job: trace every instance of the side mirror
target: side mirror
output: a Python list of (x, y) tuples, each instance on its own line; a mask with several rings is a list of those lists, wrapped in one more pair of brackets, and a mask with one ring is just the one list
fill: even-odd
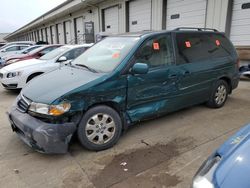
[(62, 56), (56, 61), (60, 63), (63, 62), (67, 61), (67, 58), (64, 56)]
[(2, 49), (4, 50), (1, 50), (1, 52), (6, 52), (6, 49)]
[(149, 70), (149, 68), (147, 64), (143, 63), (135, 63), (132, 68), (131, 71), (132, 74), (147, 74)]

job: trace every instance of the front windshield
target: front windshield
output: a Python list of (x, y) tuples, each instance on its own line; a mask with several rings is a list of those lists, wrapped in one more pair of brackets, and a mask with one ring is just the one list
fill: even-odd
[(21, 51), (23, 52), (20, 53), (26, 54), (42, 46), (32, 46), (30, 47), (29, 47)]
[(138, 42), (139, 38), (137, 37), (108, 37), (93, 46), (72, 62), (72, 65), (83, 65), (88, 67), (98, 72), (110, 72), (117, 67), (126, 56), (135, 44)]
[(48, 60), (53, 59), (65, 52), (70, 48), (66, 47), (61, 47), (56, 49), (55, 49), (39, 58), (41, 60)]
[(34, 49), (27, 54), (32, 55), (36, 53), (45, 48), (46, 47), (42, 46), (41, 47)]

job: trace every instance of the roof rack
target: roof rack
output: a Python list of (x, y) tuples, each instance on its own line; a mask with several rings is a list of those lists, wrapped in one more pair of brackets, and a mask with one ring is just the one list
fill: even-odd
[(186, 30), (190, 30), (205, 31), (211, 31), (218, 32), (218, 30), (210, 28), (202, 28), (188, 27), (179, 27), (175, 29), (173, 30), (175, 31)]

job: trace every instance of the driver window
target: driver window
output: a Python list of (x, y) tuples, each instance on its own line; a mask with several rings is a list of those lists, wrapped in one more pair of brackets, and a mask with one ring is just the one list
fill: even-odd
[(162, 36), (155, 37), (145, 42), (137, 53), (136, 58), (136, 62), (144, 63), (148, 64), (149, 68), (157, 68), (167, 66), (173, 64), (174, 62), (173, 50), (171, 40), (171, 36), (169, 35), (160, 35)]

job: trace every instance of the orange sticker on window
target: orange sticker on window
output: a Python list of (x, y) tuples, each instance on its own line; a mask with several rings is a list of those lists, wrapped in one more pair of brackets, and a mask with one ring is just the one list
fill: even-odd
[(191, 45), (190, 41), (186, 41), (185, 44), (188, 49), (189, 47), (190, 49)]
[(154, 42), (153, 45), (153, 49), (156, 50), (160, 50), (160, 47), (158, 42)]
[(120, 53), (116, 52), (118, 53), (114, 53), (112, 56), (112, 58), (116, 59), (120, 57)]
[(221, 41), (217, 40), (215, 42), (217, 46), (220, 46), (220, 42)]

